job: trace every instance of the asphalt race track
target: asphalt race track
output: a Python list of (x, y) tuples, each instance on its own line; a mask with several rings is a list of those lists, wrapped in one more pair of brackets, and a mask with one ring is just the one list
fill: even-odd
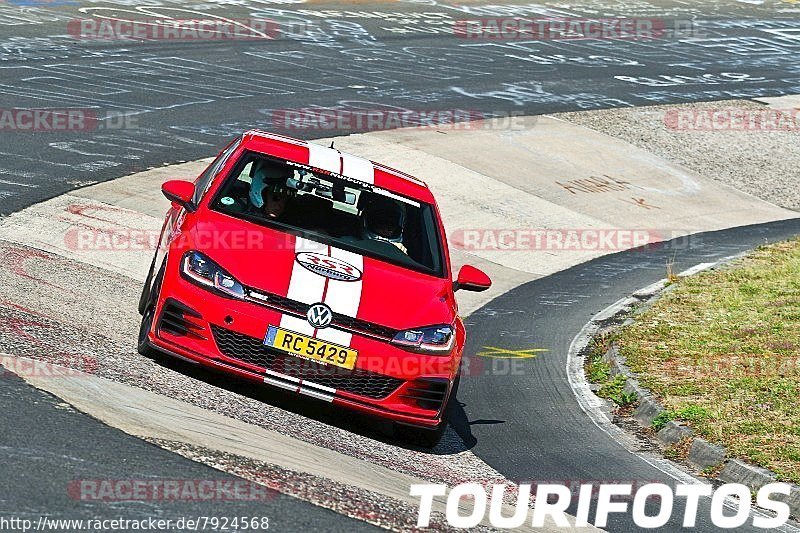
[[(513, 350), (544, 348), (535, 358), (519, 360), (513, 370), (493, 372), (481, 368), (482, 359), (473, 357), (471, 363), (478, 366), (462, 384), (459, 394), (460, 405), (452, 425), (477, 455), (516, 482), (629, 483), (636, 485), (650, 482), (675, 483), (673, 479), (635, 455), (590, 422), (576, 401), (567, 380), (566, 357), (574, 337), (593, 316), (615, 302), (664, 277), (666, 261), (674, 259), (678, 271), (703, 263), (710, 263), (746, 251), (766, 242), (788, 238), (800, 232), (800, 218), (783, 222), (696, 235), (689, 240), (679, 239), (656, 249), (628, 251), (594, 260), (519, 287), (499, 297), (469, 317), (469, 345), (465, 353), (479, 353), (482, 346), (500, 346)], [(617, 515), (609, 521), (609, 531), (636, 531), (628, 516)], [(675, 511), (670, 526), (678, 531), (683, 512)], [(706, 521), (698, 519), (698, 530), (713, 530), (706, 511)]]
[[(233, 2), (47, 2), (0, 2), (0, 110), (34, 107), (92, 110), (97, 124), (79, 131), (25, 132), (0, 129), (0, 214), (5, 215), (76, 188), (159, 166), (213, 155), (236, 134), (253, 126), (307, 138), (327, 137), (363, 129), (294, 127), (281, 120), (285, 111), (312, 107), (346, 110), (468, 110), (485, 116), (512, 113), (527, 115), (613, 107), (800, 94), (798, 10), (792, 2), (691, 4), (676, 2), (641, 3), (629, 14), (620, 3), (596, 0), (569, 7), (556, 2), (512, 8), (488, 7), (486, 2), (320, 2), (289, 4), (244, 0)], [(619, 299), (665, 276), (665, 260), (674, 257), (678, 269), (716, 260), (800, 233), (800, 219), (702, 234), (689, 242), (645, 252), (633, 250), (597, 259), (511, 290), (468, 317), (468, 355), (488, 346), (545, 350), (509, 372), (481, 372), (483, 362), (470, 361), (474, 373), (462, 381), (452, 425), (468, 449), (511, 480), (519, 482), (676, 482), (594, 426), (579, 406), (567, 382), (566, 355), (574, 337), (592, 316)], [(0, 477), (15, 480), (0, 501), (2, 514), (37, 516), (171, 517), (224, 514), (203, 504), (87, 506), (66, 496), (63, 485), (82, 475), (116, 478), (230, 478), (220, 473), (105, 426), (6, 374), (0, 385), (0, 397), (6, 413), (0, 422), (0, 446), (12, 460), (1, 461)], [(455, 38), (450, 23), (465, 18), (532, 14), (559, 16), (632, 16), (661, 18), (674, 28), (676, 21), (692, 21), (691, 33), (648, 42), (525, 41), (492, 42)], [(82, 40), (71, 37), (69, 21), (100, 15), (124, 18), (213, 15), (241, 20), (270, 17), (286, 30), (277, 39), (228, 42)], [(266, 509), (277, 530), (362, 530), (371, 526), (290, 497), (275, 495)], [(225, 514), (256, 516), (264, 510), (257, 502), (226, 505)], [(610, 531), (635, 531), (629, 515), (611, 516)], [(701, 518), (697, 531), (716, 530)]]
[[(240, 132), (254, 126), (311, 138), (343, 133), (341, 128), (288, 127), (280, 111), (302, 108), (444, 110), (460, 109), (493, 116), (511, 112), (529, 115), (560, 111), (800, 93), (800, 76), (794, 58), (800, 45), (793, 28), (794, 4), (777, 1), (763, 4), (720, 2), (701, 8), (676, 0), (639, 5), (629, 14), (618, 3), (595, 0), (570, 8), (553, 1), (552, 7), (486, 8), (483, 2), (454, 3), (385, 1), (313, 2), (296, 5), (246, 0), (187, 2), (143, 2), (150, 10), (133, 2), (84, 3), (62, 0), (14, 0), (0, 6), (0, 109), (35, 107), (91, 110), (98, 120), (87, 124), (85, 131), (39, 133), (0, 131), (0, 213), (5, 214), (78, 186), (173, 162), (209, 156)], [(618, 16), (653, 17), (675, 31), (655, 40), (604, 40), (496, 41), (456, 38), (452, 33), (452, 22), (480, 17), (544, 14), (561, 17)], [(285, 26), (278, 39), (211, 42), (170, 40), (137, 42), (93, 39), (91, 33), (81, 34), (70, 21), (98, 17), (133, 20), (161, 17), (186, 18), (200, 14), (237, 20), (268, 17)]]
[[(172, 500), (119, 502), (109, 505), (100, 500), (82, 501), (79, 480), (135, 480), (139, 481), (198, 480), (226, 485), (241, 480), (132, 437), (75, 411), (56, 399), (33, 388), (15, 376), (5, 373), (0, 381), (0, 397), (5, 410), (0, 448), (4, 454), (2, 472), (7, 490), (0, 505), (0, 514), (38, 522), (43, 515), (55, 519), (113, 519), (146, 520), (150, 518), (176, 521), (204, 517), (268, 517), (274, 530), (368, 531), (377, 529), (368, 524), (270, 490), (254, 491), (252, 501), (203, 501), (189, 498)], [(103, 494), (98, 485), (93, 485), (86, 494)], [(243, 485), (243, 490), (249, 490), (252, 485)], [(59, 529), (69, 531), (69, 526)]]

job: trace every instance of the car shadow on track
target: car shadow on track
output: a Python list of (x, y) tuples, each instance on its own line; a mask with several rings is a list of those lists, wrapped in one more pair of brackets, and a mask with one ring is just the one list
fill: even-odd
[[(450, 427), (458, 436), (463, 444), (463, 450), (468, 450), (473, 448), (477, 443), (477, 438), (472, 434), (472, 425), (492, 425), (506, 423), (502, 420), (484, 419), (469, 420), (466, 410), (465, 411), (466, 404), (461, 401), (457, 398), (455, 402), (452, 402), (450, 406), (449, 423)], [(450, 452), (454, 454), (459, 452)]]
[[(476, 441), (469, 429), (470, 422), (466, 420), (463, 404), (456, 402), (451, 403), (450, 428), (455, 431), (455, 435), (447, 436), (434, 448), (430, 449), (418, 447), (395, 437), (392, 423), (286, 391), (234, 378), (207, 368), (191, 364), (166, 355), (159, 355), (153, 362), (173, 371), (208, 384), (264, 403), (283, 410), (381, 442), (402, 448), (434, 455), (450, 455), (460, 453), (473, 447)], [(471, 423), (494, 423), (499, 421), (475, 421)]]

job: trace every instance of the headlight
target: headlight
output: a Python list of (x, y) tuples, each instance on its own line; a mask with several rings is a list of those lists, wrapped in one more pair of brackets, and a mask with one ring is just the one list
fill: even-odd
[(425, 353), (444, 355), (449, 354), (453, 347), (455, 339), (455, 332), (452, 326), (446, 325), (418, 328), (401, 331), (393, 338), (392, 343), (405, 349)]
[(182, 264), (182, 272), (193, 281), (201, 285), (212, 288), (225, 294), (233, 297), (243, 299), (245, 295), (244, 287), (232, 276), (214, 262), (204, 255), (195, 251), (185, 253)]

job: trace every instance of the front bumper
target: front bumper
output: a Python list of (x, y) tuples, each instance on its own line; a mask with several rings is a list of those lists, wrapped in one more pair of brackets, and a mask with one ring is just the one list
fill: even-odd
[[(274, 354), (259, 340), (269, 324), (280, 325), (281, 313), (251, 303), (228, 299), (195, 286), (176, 276), (164, 284), (152, 328), (147, 338), (151, 345), (162, 352), (242, 378), (255, 381), (382, 418), (418, 427), (433, 428), (440, 424), (457, 367), (457, 350), (448, 358), (411, 354), (375, 339), (354, 337), (354, 348), (359, 350), (359, 361), (352, 377), (343, 369), (313, 374), (295, 372), (288, 363), (302, 361), (305, 366), (324, 367), (283, 353)], [(183, 309), (186, 328), (175, 328), (175, 308)], [(260, 349), (261, 360), (241, 354), (253, 354)], [(246, 344), (246, 352), (230, 350)], [(228, 335), (224, 340), (219, 340), (222, 334)]]

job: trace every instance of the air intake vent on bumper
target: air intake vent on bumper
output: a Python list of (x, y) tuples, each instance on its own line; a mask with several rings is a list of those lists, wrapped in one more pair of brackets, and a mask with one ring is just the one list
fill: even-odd
[(440, 411), (447, 396), (449, 381), (445, 379), (427, 378), (414, 380), (401, 396), (404, 398), (414, 400), (420, 408), (438, 411)]
[(207, 338), (202, 334), (205, 328), (191, 319), (202, 319), (200, 313), (173, 299), (167, 299), (163, 307), (158, 324), (158, 331), (167, 333), (177, 336), (188, 336), (204, 340)]

